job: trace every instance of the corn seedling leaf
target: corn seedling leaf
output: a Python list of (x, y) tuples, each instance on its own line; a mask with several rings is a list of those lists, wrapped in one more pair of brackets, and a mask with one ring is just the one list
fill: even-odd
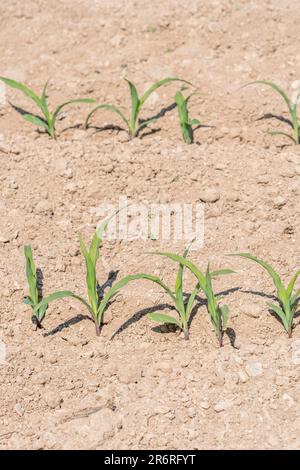
[(33, 305), (36, 305), (38, 302), (38, 292), (37, 285), (36, 270), (33, 258), (31, 246), (27, 244), (24, 248), (24, 253), (26, 261), (26, 275), (29, 289), (30, 297), (29, 297), (32, 302)]
[(185, 80), (175, 77), (169, 77), (158, 81), (148, 88), (145, 93), (144, 93), (140, 99), (140, 109), (141, 109), (146, 100), (149, 98), (152, 93), (162, 86), (166, 85), (172, 82), (177, 81), (188, 84), (188, 85), (192, 85), (191, 83)]
[(40, 323), (41, 323), (43, 319), (45, 316), (46, 311), (48, 307), (48, 303), (44, 303), (37, 311), (35, 314), (35, 315), (38, 319)]
[(271, 303), (267, 303), (268, 307), (278, 315), (282, 322), (285, 329), (288, 331), (289, 326), (288, 323), (285, 312), (278, 306), (276, 305)]
[(172, 296), (175, 301), (175, 299), (172, 293), (169, 289), (160, 279), (155, 276), (150, 275), (141, 273), (133, 275), (129, 275), (124, 277), (113, 285), (110, 290), (106, 293), (101, 301), (98, 309), (97, 318), (100, 324), (104, 312), (108, 304), (121, 288), (125, 287), (129, 282), (136, 280), (144, 279), (149, 280), (156, 283)]
[(269, 134), (273, 136), (282, 136), (286, 137), (291, 140), (295, 143), (297, 143), (294, 138), (293, 136), (289, 135), (289, 134), (282, 131), (269, 131)]
[(85, 299), (77, 295), (70, 291), (58, 291), (56, 292), (51, 294), (46, 297), (34, 308), (34, 312), (36, 312), (40, 309), (44, 307), (44, 305), (56, 300), (65, 298), (70, 297), (74, 298), (78, 300), (85, 305), (85, 306), (89, 311), (92, 316), (93, 316), (93, 312), (90, 306), (85, 300)]
[(81, 237), (79, 237), (80, 243), (81, 251), (84, 257), (86, 265), (86, 279), (89, 301), (94, 315), (96, 318), (98, 307), (98, 301), (97, 282), (95, 265), (94, 265), (89, 253), (87, 250), (85, 245)]
[(201, 288), (199, 283), (197, 283), (194, 289), (190, 295), (186, 307), (186, 313), (187, 321), (189, 321), (190, 316), (194, 303), (195, 300)]
[(146, 316), (151, 320), (159, 323), (166, 324), (174, 324), (181, 328), (181, 326), (177, 319), (171, 316), (165, 314), (157, 313), (151, 313)]
[(103, 104), (95, 107), (88, 115), (85, 122), (84, 127), (86, 129), (88, 128), (90, 119), (94, 115), (96, 111), (100, 109), (104, 109), (109, 110), (115, 113), (119, 116), (120, 116), (123, 121), (126, 125), (129, 130), (130, 126), (128, 119), (125, 116), (116, 106), (108, 104)]
[(290, 282), (287, 287), (286, 292), (288, 297), (290, 297), (292, 296), (295, 285), (296, 282), (300, 274), (300, 268), (293, 276)]
[(70, 100), (58, 106), (53, 114), (52, 119), (52, 126), (55, 127), (55, 122), (59, 114), (61, 113), (62, 109), (68, 105), (73, 104), (85, 103), (88, 104), (95, 103), (95, 101), (94, 99), (82, 98), (83, 99), (78, 99)]
[(25, 114), (21, 116), (27, 121), (39, 127), (43, 127), (48, 133), (50, 133), (50, 129), (48, 125), (45, 121), (38, 117), (30, 114)]
[(47, 81), (44, 87), (41, 98), (41, 109), (47, 121), (48, 122), (49, 122), (51, 118), (51, 114), (49, 111), (47, 102), (47, 98), (46, 94), (49, 81)]
[(6, 84), (11, 87), (19, 90), (23, 92), (23, 94), (32, 99), (39, 108), (41, 108), (41, 101), (39, 97), (29, 88), (23, 84), (17, 81), (3, 77), (0, 77), (1, 82), (2, 81)]
[(220, 308), (222, 316), (222, 320), (223, 328), (224, 332), (226, 330), (229, 316), (229, 310), (227, 305), (225, 305), (221, 307)]

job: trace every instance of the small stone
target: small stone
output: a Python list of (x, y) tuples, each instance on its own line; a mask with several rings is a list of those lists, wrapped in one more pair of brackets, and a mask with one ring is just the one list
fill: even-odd
[(210, 403), (207, 401), (202, 401), (204, 402), (200, 402), (200, 406), (201, 408), (206, 410), (210, 408)]
[(225, 400), (219, 400), (214, 407), (214, 409), (217, 413), (228, 410), (232, 405), (233, 404), (229, 401)]
[(246, 367), (246, 371), (250, 378), (251, 377), (255, 377), (261, 375), (263, 372), (262, 364), (258, 362), (251, 362), (253, 363), (249, 363)]
[(59, 408), (63, 400), (58, 394), (53, 392), (54, 393), (49, 392), (48, 394), (44, 396), (45, 401), (49, 408), (53, 409), (58, 408)]
[(275, 198), (274, 203), (274, 208), (276, 209), (280, 209), (285, 206), (287, 202), (285, 198), (281, 196), (279, 196)]
[(25, 412), (25, 411), (21, 405), (22, 404), (17, 403), (14, 407), (15, 412), (20, 416), (23, 416)]
[(220, 198), (220, 193), (217, 189), (211, 188), (210, 188), (200, 192), (199, 197), (199, 198), (202, 202), (209, 203), (213, 203), (217, 202)]

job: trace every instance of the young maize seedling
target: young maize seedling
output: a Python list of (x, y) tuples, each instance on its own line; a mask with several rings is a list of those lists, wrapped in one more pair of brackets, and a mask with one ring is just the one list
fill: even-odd
[(35, 306), (34, 311), (35, 313), (44, 309), (52, 301), (68, 297), (72, 297), (80, 301), (88, 310), (92, 319), (95, 323), (96, 335), (99, 336), (103, 322), (103, 316), (110, 303), (117, 293), (131, 281), (142, 279), (147, 279), (155, 282), (156, 278), (153, 276), (146, 274), (127, 275), (113, 285), (107, 293), (100, 299), (98, 291), (99, 285), (97, 280), (96, 265), (100, 255), (100, 247), (104, 233), (110, 220), (114, 215), (102, 223), (94, 235), (89, 250), (88, 250), (80, 236), (80, 247), (86, 263), (86, 282), (88, 297), (88, 302), (82, 297), (70, 291), (59, 291), (52, 294), (45, 298)]
[(24, 119), (39, 127), (42, 127), (48, 134), (52, 138), (56, 139), (56, 121), (60, 114), (63, 108), (70, 104), (83, 103), (95, 103), (95, 99), (76, 99), (68, 101), (60, 105), (52, 113), (49, 109), (47, 99), (47, 90), (48, 82), (46, 83), (42, 92), (41, 96), (39, 96), (33, 91), (22, 83), (4, 77), (0, 77), (1, 82), (2, 81), (7, 85), (18, 90), (22, 91), (24, 95), (30, 98), (37, 106), (42, 114), (42, 118), (31, 113), (26, 113), (22, 115)]
[(129, 136), (131, 139), (138, 136), (139, 132), (150, 124), (158, 119), (158, 117), (153, 118), (140, 122), (139, 116), (143, 106), (147, 100), (156, 90), (162, 86), (174, 81), (178, 81), (186, 83), (190, 85), (190, 83), (184, 80), (174, 77), (163, 79), (155, 83), (149, 88), (146, 91), (141, 97), (139, 97), (137, 89), (133, 83), (126, 79), (125, 79), (129, 86), (131, 97), (131, 114), (129, 119), (125, 117), (125, 116), (121, 110), (115, 106), (110, 104), (105, 104), (97, 105), (89, 114), (86, 119), (84, 127), (87, 129), (89, 125), (90, 120), (97, 110), (102, 109), (106, 109), (111, 111), (115, 113), (122, 119), (125, 124), (128, 131)]
[(297, 114), (297, 108), (298, 102), (300, 95), (300, 88), (296, 97), (295, 102), (293, 102), (283, 90), (279, 86), (272, 82), (268, 81), (255, 81), (244, 85), (247, 86), (255, 84), (259, 84), (266, 85), (270, 87), (278, 93), (284, 100), (288, 108), (289, 113), (291, 121), (290, 123), (293, 129), (293, 136), (285, 132), (280, 131), (269, 131), (271, 135), (282, 135), (292, 140), (296, 144), (300, 144), (299, 137), (299, 129), (300, 125)]
[(175, 103), (176, 101), (179, 116), (179, 120), (183, 138), (187, 144), (191, 144), (193, 141), (193, 126), (202, 124), (198, 119), (190, 119), (189, 115), (188, 106), (188, 102), (193, 94), (192, 94), (185, 98), (183, 94), (179, 90), (175, 96)]
[[(176, 308), (180, 316), (180, 321), (175, 322), (173, 318), (166, 315), (154, 314), (149, 314), (148, 317), (153, 320), (163, 323), (174, 323), (182, 329), (187, 340), (188, 338), (188, 325), (193, 304), (198, 293), (202, 289), (207, 299), (207, 305), (209, 314), (220, 345), (223, 346), (223, 334), (227, 327), (228, 315), (228, 308), (225, 304), (222, 308), (219, 306), (212, 288), (212, 278), (218, 276), (226, 274), (230, 274), (235, 272), (229, 269), (223, 269), (211, 272), (208, 267), (205, 275), (190, 261), (187, 258), (187, 250), (182, 257), (172, 253), (155, 253), (159, 255), (165, 256), (174, 261), (179, 263), (179, 270), (176, 281), (175, 294), (171, 291)], [(183, 299), (182, 282), (183, 267), (187, 267), (196, 277), (198, 281), (188, 300), (186, 305)]]
[(290, 339), (292, 335), (293, 320), (297, 310), (298, 303), (300, 299), (300, 289), (295, 291), (295, 284), (300, 273), (300, 269), (295, 272), (286, 289), (278, 273), (266, 262), (248, 253), (238, 253), (231, 256), (240, 256), (251, 260), (257, 263), (261, 266), (268, 272), (272, 279), (277, 292), (277, 298), (279, 302), (279, 306), (271, 303), (267, 303), (268, 307), (279, 317)]
[[(167, 286), (160, 279), (156, 278), (153, 280), (162, 287), (165, 292), (169, 295), (174, 305), (179, 316), (179, 320), (171, 316), (157, 312), (148, 314), (147, 317), (152, 320), (164, 324), (175, 324), (183, 332), (185, 340), (189, 340), (189, 326), (190, 316), (197, 296), (200, 290), (200, 286), (199, 283), (196, 284), (191, 294), (186, 297), (183, 290), (183, 280), (184, 266), (179, 263), (179, 266), (175, 284), (175, 289), (173, 290)], [(189, 250), (187, 248), (182, 256), (186, 258)]]
[(28, 284), (29, 294), (24, 300), (24, 303), (31, 306), (33, 311), (32, 321), (36, 324), (37, 328), (42, 328), (41, 324), (46, 312), (48, 307), (48, 303), (44, 303), (42, 307), (38, 307), (41, 297), (39, 290), (38, 280), (38, 276), (37, 272), (33, 258), (32, 250), (31, 246), (27, 245), (24, 248), (24, 253), (26, 261), (26, 275)]

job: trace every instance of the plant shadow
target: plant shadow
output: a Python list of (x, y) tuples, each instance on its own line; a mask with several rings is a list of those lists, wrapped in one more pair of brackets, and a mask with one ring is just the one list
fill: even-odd
[[(76, 324), (84, 320), (94, 321), (89, 315), (80, 314), (62, 323), (50, 331), (42, 335), (45, 337), (52, 336), (71, 326)], [(99, 298), (99, 302), (102, 300), (105, 294), (105, 290), (112, 287), (117, 278), (119, 271), (110, 271), (108, 275), (107, 280), (102, 284), (97, 283), (97, 289)], [(42, 284), (39, 293), (42, 299)], [(112, 301), (108, 303), (108, 307), (114, 302), (113, 298)], [(37, 269), (37, 273), (42, 270)]]
[(142, 318), (148, 314), (151, 313), (156, 313), (154, 312), (165, 310), (163, 309), (175, 310), (175, 307), (167, 303), (163, 304), (160, 304), (155, 306), (142, 309), (137, 312), (131, 317), (122, 324), (113, 334), (110, 339), (114, 339), (114, 338), (132, 325), (136, 323)]
[[(159, 305), (142, 309), (137, 312), (131, 317), (127, 320), (115, 331), (111, 337), (112, 340), (118, 335), (145, 316), (150, 313), (154, 313), (157, 311), (161, 311), (165, 309), (168, 309), (173, 311), (176, 310), (174, 306), (168, 303), (160, 304)], [(198, 311), (201, 306), (207, 306), (207, 300), (200, 297), (201, 296), (196, 296), (195, 300), (197, 300), (197, 302), (192, 309), (189, 321), (189, 328)], [(240, 287), (236, 287), (217, 293), (216, 297), (220, 296), (224, 297), (236, 291), (240, 290)], [(152, 330), (161, 333), (166, 333), (161, 331), (161, 325), (157, 325), (152, 328)], [(176, 326), (171, 325), (167, 332), (173, 332), (176, 330)], [(189, 293), (184, 293), (185, 299), (187, 303), (190, 295)], [(234, 339), (235, 342), (235, 336)]]

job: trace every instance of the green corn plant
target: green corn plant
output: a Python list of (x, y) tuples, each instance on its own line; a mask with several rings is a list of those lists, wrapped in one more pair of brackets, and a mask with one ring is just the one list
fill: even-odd
[(100, 256), (100, 247), (103, 234), (107, 227), (110, 218), (102, 223), (94, 235), (88, 250), (80, 236), (80, 243), (81, 251), (85, 260), (86, 268), (86, 283), (88, 296), (88, 300), (87, 300), (71, 291), (58, 291), (45, 298), (35, 307), (35, 311), (40, 309), (50, 302), (59, 299), (70, 297), (74, 298), (81, 302), (87, 309), (95, 325), (96, 335), (99, 336), (103, 322), (103, 315), (110, 303), (117, 293), (131, 281), (142, 278), (140, 274), (136, 275), (129, 275), (124, 277), (113, 285), (108, 292), (104, 294), (103, 298), (100, 298), (98, 291), (99, 283), (98, 285), (96, 269), (97, 262)]
[[(189, 326), (190, 316), (197, 296), (200, 290), (200, 286), (198, 282), (187, 299), (184, 294), (183, 285), (183, 279), (184, 267), (180, 262), (175, 283), (175, 289), (173, 290), (164, 284), (161, 279), (156, 278), (152, 281), (159, 284), (169, 296), (174, 304), (179, 317), (178, 319), (168, 315), (157, 312), (148, 314), (147, 317), (153, 321), (164, 324), (175, 324), (183, 332), (185, 340), (189, 340)], [(188, 254), (188, 250), (186, 249), (182, 257), (186, 258)]]
[(212, 281), (213, 273), (210, 272), (208, 265), (205, 277), (206, 283), (206, 287), (204, 291), (207, 299), (207, 305), (208, 311), (210, 315), (211, 321), (219, 342), (220, 347), (224, 346), (223, 345), (223, 337), (227, 327), (229, 312), (227, 305), (220, 306), (212, 288)]
[(197, 266), (185, 257), (182, 257), (173, 253), (155, 253), (168, 258), (188, 268), (196, 277), (198, 282), (197, 286), (202, 290), (206, 297), (208, 310), (214, 330), (217, 336), (220, 346), (223, 346), (223, 336), (227, 326), (228, 318), (228, 308), (225, 304), (222, 308), (218, 303), (212, 288), (212, 278), (222, 275), (231, 274), (235, 272), (230, 269), (222, 269), (211, 272), (208, 264), (207, 270), (205, 275), (201, 272)]
[(188, 106), (188, 102), (191, 97), (194, 93), (185, 98), (181, 91), (177, 91), (174, 99), (176, 103), (178, 111), (179, 119), (183, 139), (187, 144), (191, 144), (193, 141), (193, 126), (202, 124), (198, 119), (190, 119), (189, 115)]
[(95, 103), (95, 99), (76, 99), (65, 102), (57, 107), (54, 112), (50, 112), (47, 100), (47, 92), (48, 80), (44, 87), (41, 96), (38, 96), (35, 92), (25, 85), (19, 82), (4, 77), (0, 77), (0, 80), (10, 87), (17, 89), (23, 92), (23, 94), (31, 99), (39, 109), (42, 115), (42, 117), (37, 116), (31, 113), (26, 113), (22, 115), (25, 120), (30, 122), (38, 127), (42, 127), (46, 131), (50, 137), (56, 139), (56, 121), (64, 107), (71, 104), (82, 103)]
[(298, 92), (297, 97), (294, 103), (292, 101), (284, 91), (281, 87), (272, 82), (268, 81), (254, 81), (244, 85), (247, 86), (255, 84), (260, 84), (265, 85), (270, 87), (281, 96), (284, 100), (287, 106), (290, 116), (292, 126), (293, 130), (293, 136), (285, 132), (280, 131), (269, 131), (271, 135), (282, 135), (292, 140), (296, 144), (300, 144), (299, 137), (299, 129), (300, 125), (297, 114), (297, 110), (298, 100), (300, 96), (300, 89)]
[[(180, 317), (179, 321), (171, 317), (157, 313), (149, 314), (148, 317), (153, 320), (162, 323), (175, 323), (184, 333), (185, 339), (188, 339), (188, 328), (190, 316), (194, 302), (200, 290), (203, 291), (207, 299), (208, 311), (215, 331), (221, 347), (223, 344), (223, 335), (227, 325), (228, 317), (228, 308), (225, 304), (222, 308), (219, 306), (212, 288), (212, 278), (226, 274), (230, 274), (235, 272), (229, 269), (221, 269), (216, 271), (210, 272), (209, 265), (205, 276), (193, 263), (187, 259), (187, 249), (182, 257), (172, 253), (156, 253), (157, 255), (164, 256), (180, 264), (175, 286), (175, 295), (168, 287), (168, 292), (174, 302)], [(182, 286), (183, 267), (187, 267), (196, 277), (198, 282), (188, 299), (187, 304), (184, 300)]]
[(37, 328), (42, 328), (42, 322), (45, 316), (46, 311), (48, 307), (48, 303), (44, 303), (42, 306), (38, 307), (39, 303), (41, 300), (39, 290), (38, 281), (38, 277), (37, 272), (33, 258), (32, 249), (30, 245), (26, 245), (24, 248), (24, 252), (26, 263), (26, 274), (28, 285), (29, 295), (24, 298), (24, 303), (31, 306), (33, 311), (32, 322), (36, 324)]
[(97, 110), (102, 109), (110, 110), (118, 115), (122, 119), (125, 124), (128, 131), (129, 136), (131, 139), (138, 136), (139, 132), (150, 124), (158, 119), (157, 117), (146, 120), (142, 122), (139, 120), (140, 113), (145, 103), (152, 93), (162, 86), (169, 84), (171, 82), (178, 81), (190, 84), (190, 83), (184, 80), (174, 77), (163, 79), (155, 83), (150, 87), (146, 91), (140, 98), (137, 89), (133, 83), (126, 79), (125, 79), (128, 84), (130, 90), (131, 100), (131, 110), (130, 117), (126, 118), (124, 114), (120, 109), (113, 105), (109, 104), (102, 104), (98, 105), (89, 113), (87, 117), (84, 126), (86, 130), (89, 125), (90, 120)]
[(292, 336), (293, 324), (293, 320), (296, 313), (300, 296), (300, 289), (295, 291), (295, 286), (297, 279), (300, 274), (300, 270), (297, 270), (295, 274), (292, 277), (287, 287), (285, 287), (279, 275), (274, 268), (264, 261), (248, 253), (239, 253), (230, 256), (238, 256), (249, 259), (257, 263), (261, 266), (268, 272), (272, 279), (277, 292), (277, 298), (279, 302), (279, 306), (272, 303), (267, 303), (268, 307), (276, 314), (281, 321), (290, 339)]

